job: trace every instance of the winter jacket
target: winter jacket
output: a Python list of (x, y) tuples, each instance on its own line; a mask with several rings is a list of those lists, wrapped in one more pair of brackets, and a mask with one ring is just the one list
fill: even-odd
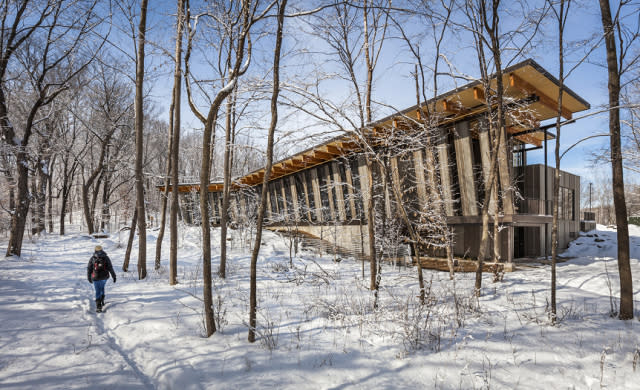
[[(116, 275), (111, 262), (107, 254), (102, 250), (96, 251), (89, 261), (87, 268), (87, 278), (90, 283), (97, 280), (104, 280), (108, 279), (110, 273), (115, 283)], [(94, 263), (99, 256), (105, 260), (105, 269), (97, 275), (93, 275), (94, 269)]]

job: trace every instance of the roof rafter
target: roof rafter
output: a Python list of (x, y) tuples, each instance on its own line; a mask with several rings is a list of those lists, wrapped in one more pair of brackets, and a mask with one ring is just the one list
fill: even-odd
[[(558, 107), (558, 101), (548, 96), (541, 91), (537, 88), (513, 73), (509, 73), (509, 86), (537, 95), (539, 98), (539, 102), (548, 108), (552, 110), (557, 111)], [(572, 113), (567, 109), (563, 106), (561, 110), (562, 116), (567, 119), (572, 119)]]

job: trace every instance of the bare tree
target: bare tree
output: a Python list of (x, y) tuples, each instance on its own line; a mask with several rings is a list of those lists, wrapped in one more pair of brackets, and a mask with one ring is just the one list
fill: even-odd
[(269, 127), (268, 134), (265, 171), (261, 188), (261, 194), (257, 218), (256, 236), (251, 257), (250, 274), (250, 294), (249, 321), (248, 342), (254, 342), (257, 323), (256, 317), (257, 315), (257, 260), (261, 244), (262, 229), (266, 206), (266, 197), (273, 159), (273, 153), (274, 135), (278, 120), (278, 96), (280, 92), (280, 60), (284, 22), (284, 18), (287, 2), (287, 0), (281, 0), (278, 6), (276, 39), (274, 52), (273, 73), (273, 89), (270, 108), (271, 110), (271, 119)]
[(177, 251), (178, 225), (177, 227), (179, 205), (178, 192), (179, 170), (179, 149), (180, 139), (181, 85), (182, 39), (185, 11), (185, 4), (188, 3), (183, 0), (179, 0), (178, 4), (176, 42), (175, 61), (176, 67), (174, 77), (173, 118), (172, 124), (173, 128), (171, 148), (172, 190), (170, 221), (170, 284), (173, 285), (177, 283)]
[[(608, 0), (599, 0), (606, 52), (608, 75), (610, 151), (612, 167), (613, 195), (617, 228), (618, 252), (618, 265), (620, 281), (620, 308), (619, 319), (624, 320), (632, 319), (634, 315), (633, 308), (633, 298), (632, 277), (630, 264), (629, 237), (627, 213), (624, 189), (621, 140), (620, 107), (621, 77), (630, 64), (637, 63), (640, 54), (631, 53), (632, 57), (628, 59), (630, 45), (639, 38), (637, 23), (636, 30), (627, 30), (621, 19), (621, 12), (623, 7), (633, 3), (629, 1), (621, 1), (613, 18)], [(618, 54), (617, 49), (619, 45), (622, 52)], [(629, 37), (628, 32), (632, 32)]]
[(138, 234), (139, 238), (138, 247), (138, 278), (142, 279), (146, 278), (146, 228), (145, 205), (144, 183), (143, 170), (143, 130), (144, 118), (143, 101), (144, 97), (143, 93), (144, 77), (145, 70), (144, 66), (145, 60), (146, 27), (147, 9), (148, 0), (142, 0), (140, 7), (140, 16), (138, 28), (136, 61), (135, 102), (134, 108), (135, 114), (136, 154), (135, 170), (136, 176), (135, 180), (136, 186), (136, 206), (138, 217)]
[[(214, 16), (206, 12), (195, 16), (192, 23), (187, 3), (187, 48), (185, 54), (185, 82), (189, 105), (193, 113), (202, 123), (204, 127), (202, 142), (202, 155), (200, 171), (200, 211), (202, 234), (203, 256), (204, 300), (207, 337), (215, 332), (211, 291), (211, 248), (208, 194), (208, 186), (210, 179), (212, 150), (215, 143), (215, 135), (214, 128), (217, 122), (221, 104), (232, 92), (238, 80), (248, 69), (251, 58), (251, 46), (250, 31), (252, 27), (272, 6), (269, 6), (256, 17), (258, 1), (245, 0), (239, 3), (229, 4), (219, 4), (216, 28), (222, 30), (218, 47), (222, 50), (219, 54), (224, 54), (223, 48), (227, 45), (234, 47), (228, 53), (232, 56), (226, 84), (220, 89), (214, 87), (214, 93), (204, 92), (209, 99), (209, 105), (206, 116), (197, 108), (192, 89), (192, 75), (190, 71), (190, 57), (192, 52), (193, 40), (196, 33), (200, 19)], [(207, 90), (206, 83), (196, 83), (201, 91)], [(219, 24), (223, 19), (227, 24)]]
[[(27, 149), (36, 123), (40, 118), (42, 108), (47, 106), (53, 101), (66, 89), (69, 82), (93, 60), (95, 50), (88, 50), (88, 55), (74, 56), (84, 48), (89, 36), (99, 22), (94, 10), (95, 2), (75, 1), (63, 1), (39, 3), (24, 0), (16, 2), (3, 2), (0, 6), (1, 23), (0, 82), (0, 123), (3, 143), (7, 145), (15, 156), (17, 182), (16, 208), (12, 216), (11, 233), (7, 250), (7, 256), (20, 255), (22, 246), (26, 217), (30, 204), (28, 185), (29, 175), (29, 157)], [(12, 82), (8, 80), (18, 75), (26, 76), (25, 83), (21, 85), (28, 88), (22, 96), (28, 100), (27, 116), (21, 121), (11, 121), (11, 106), (8, 99)], [(20, 128), (13, 127), (15, 123), (20, 123)]]

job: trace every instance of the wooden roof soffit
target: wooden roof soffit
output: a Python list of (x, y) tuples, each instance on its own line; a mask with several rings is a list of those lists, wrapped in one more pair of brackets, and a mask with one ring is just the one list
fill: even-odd
[(518, 127), (527, 128), (527, 129), (532, 128), (536, 128), (540, 126), (540, 120), (537, 119), (532, 112), (524, 110), (515, 110), (508, 113), (511, 125)]
[[(558, 107), (558, 101), (546, 95), (541, 91), (537, 88), (513, 73), (509, 73), (509, 85), (514, 88), (516, 88), (529, 93), (534, 94), (539, 97), (539, 101), (541, 104), (554, 111), (557, 111)], [(563, 106), (561, 110), (561, 115), (568, 120), (572, 118), (572, 112), (567, 109)]]
[(474, 87), (473, 90), (473, 95), (474, 99), (479, 101), (482, 102), (486, 102), (486, 100), (485, 93), (483, 89), (478, 87)]
[(304, 154), (302, 157), (306, 165), (314, 165), (323, 161), (323, 159), (318, 157), (317, 157), (315, 152), (309, 152), (311, 153)]
[(357, 142), (353, 140), (348, 140), (350, 141), (339, 141), (335, 142), (336, 146), (342, 151), (342, 154), (359, 149), (359, 146)]
[(468, 109), (464, 107), (458, 102), (448, 100), (444, 99), (442, 102), (443, 111), (452, 113), (457, 114), (463, 114), (468, 112), (469, 110)]
[(285, 175), (287, 174), (288, 170), (282, 166), (272, 166), (271, 171), (271, 176), (274, 177)]
[(334, 155), (334, 157), (342, 154), (339, 148), (335, 145), (331, 144), (328, 144), (318, 149), (321, 151), (323, 151), (328, 153)]
[(314, 150), (313, 153), (313, 157), (321, 161), (326, 161), (331, 159), (334, 157), (333, 154), (326, 151), (320, 150)]
[[(532, 133), (527, 134), (517, 135), (516, 134), (515, 138), (525, 143), (534, 145), (538, 147), (542, 146), (542, 140), (537, 137)], [(521, 129), (514, 127), (509, 126), (508, 128), (507, 126), (507, 133), (510, 134), (515, 134), (521, 132)]]

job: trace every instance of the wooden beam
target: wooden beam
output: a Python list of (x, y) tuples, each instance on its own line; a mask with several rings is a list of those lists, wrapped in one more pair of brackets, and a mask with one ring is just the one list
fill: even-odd
[(313, 157), (314, 157), (321, 160), (322, 161), (326, 161), (331, 159), (335, 156), (330, 153), (319, 150), (314, 150), (313, 153)]
[(472, 144), (468, 121), (462, 121), (455, 124), (456, 134), (454, 138), (454, 144), (456, 159), (456, 164), (459, 182), (459, 186), (462, 214), (465, 216), (478, 215), (477, 198), (477, 193), (473, 167), (473, 161)]
[(512, 123), (513, 126), (517, 126), (525, 128), (535, 128), (540, 126), (540, 121), (535, 117), (533, 113), (529, 111), (525, 111), (518, 109), (519, 110), (509, 112), (508, 115), (511, 116), (516, 123)]
[(443, 111), (450, 112), (456, 114), (460, 114), (468, 112), (469, 111), (458, 102), (449, 101), (445, 99), (442, 102), (443, 107)]
[(487, 101), (486, 100), (485, 94), (483, 89), (476, 87), (473, 88), (473, 93), (474, 99), (483, 102)]
[(271, 172), (271, 176), (282, 176), (282, 175), (287, 173), (287, 170), (280, 167), (272, 167)]
[(324, 161), (323, 159), (315, 157), (313, 154), (310, 154), (302, 156), (305, 162), (305, 163), (313, 165), (318, 163)]
[[(541, 140), (534, 135), (536, 133), (531, 133), (527, 134), (524, 134), (515, 136), (515, 138), (520, 140), (525, 143), (531, 144), (539, 147), (540, 146), (542, 145), (542, 140)], [(514, 134), (519, 132), (523, 130), (520, 129), (515, 127), (508, 126), (506, 131), (510, 134)]]
[[(519, 89), (523, 91), (537, 95), (540, 103), (555, 112), (557, 112), (558, 106), (558, 101), (548, 96), (541, 91), (537, 88), (515, 74), (511, 73), (509, 76), (509, 84), (511, 87)], [(566, 120), (572, 119), (572, 113), (568, 109), (563, 106), (561, 109), (561, 114)]]
[(354, 141), (340, 141), (336, 142), (336, 144), (343, 152), (347, 151), (351, 151), (357, 149), (358, 149), (359, 145)]
[(328, 144), (321, 148), (321, 151), (323, 148), (326, 152), (331, 154), (335, 156), (340, 155), (341, 153), (338, 147), (334, 145)]

